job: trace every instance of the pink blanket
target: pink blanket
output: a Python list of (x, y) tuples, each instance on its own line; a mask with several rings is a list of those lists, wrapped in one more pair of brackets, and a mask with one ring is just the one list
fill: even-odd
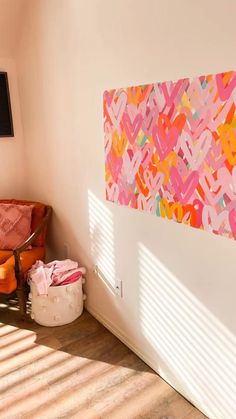
[(36, 286), (39, 295), (48, 295), (48, 288), (51, 286), (57, 286), (69, 284), (78, 280), (86, 273), (85, 267), (78, 267), (78, 263), (69, 259), (60, 261), (56, 260), (45, 265), (42, 261), (38, 261), (33, 265), (28, 274), (28, 280), (34, 282)]

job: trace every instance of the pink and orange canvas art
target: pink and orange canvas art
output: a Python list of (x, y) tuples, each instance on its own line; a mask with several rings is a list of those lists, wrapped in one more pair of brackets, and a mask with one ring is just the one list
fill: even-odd
[(235, 111), (236, 95), (236, 72), (231, 71), (223, 73), (202, 76), (191, 79), (186, 78), (173, 82), (163, 82), (140, 86), (116, 89), (104, 92), (105, 169), (106, 198), (114, 203), (149, 212), (161, 217), (170, 219), (187, 224), (193, 227), (236, 239), (236, 115)]

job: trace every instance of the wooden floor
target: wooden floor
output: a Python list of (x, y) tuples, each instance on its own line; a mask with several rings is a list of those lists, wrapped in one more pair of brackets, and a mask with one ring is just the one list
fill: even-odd
[(143, 362), (99, 323), (86, 310), (81, 317), (70, 325), (53, 328), (42, 327), (31, 321), (24, 322), (20, 321), (15, 301), (8, 305), (0, 304), (0, 418), (31, 418), (49, 419), (53, 418), (106, 419), (156, 418), (161, 419), (201, 419), (205, 417), (181, 396), (168, 385)]

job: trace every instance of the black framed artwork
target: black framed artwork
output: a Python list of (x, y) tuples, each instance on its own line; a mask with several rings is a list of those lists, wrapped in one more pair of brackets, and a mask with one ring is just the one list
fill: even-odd
[(14, 133), (12, 115), (10, 97), (9, 86), (8, 81), (8, 77), (6, 72), (0, 72), (0, 137), (13, 137)]

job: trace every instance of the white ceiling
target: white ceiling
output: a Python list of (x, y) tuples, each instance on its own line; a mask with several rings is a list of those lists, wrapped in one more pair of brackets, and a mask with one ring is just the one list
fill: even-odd
[(12, 57), (14, 54), (15, 48), (17, 45), (17, 36), (22, 14), (24, 13), (25, 0), (0, 0), (0, 56), (5, 57)]

